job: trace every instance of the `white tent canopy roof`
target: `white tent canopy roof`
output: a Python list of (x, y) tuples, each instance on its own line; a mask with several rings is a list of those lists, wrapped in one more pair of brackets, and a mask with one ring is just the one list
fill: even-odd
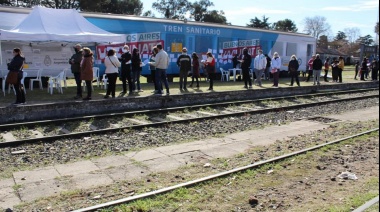
[(84, 43), (99, 42), (97, 43), (107, 42), (122, 43), (126, 41), (125, 35), (114, 34), (101, 29), (86, 20), (78, 11), (71, 9), (51, 9), (38, 6), (34, 8), (32, 12), (17, 26), (10, 30), (0, 30), (0, 40), (13, 41), (26, 41), (30, 42), (45, 41), (70, 42), (80, 42)]

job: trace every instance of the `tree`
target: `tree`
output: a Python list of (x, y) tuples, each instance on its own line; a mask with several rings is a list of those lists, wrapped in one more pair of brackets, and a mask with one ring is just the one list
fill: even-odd
[(163, 14), (165, 18), (170, 19), (176, 19), (181, 20), (185, 19), (185, 15), (190, 9), (189, 2), (186, 0), (157, 0), (157, 2), (153, 3), (152, 8), (156, 9), (159, 13)]
[(272, 25), (268, 22), (269, 18), (267, 18), (264, 14), (263, 19), (264, 20), (260, 20), (260, 19), (256, 17), (253, 19), (251, 19), (250, 24), (247, 24), (248, 27), (264, 29), (270, 29), (270, 25)]
[(379, 23), (378, 21), (375, 27), (375, 32), (378, 36), (379, 34)]
[(78, 9), (79, 7), (79, 0), (23, 0), (0, 0), (0, 5), (8, 6), (23, 7), (32, 7), (36, 5), (41, 5), (45, 7), (51, 8), (64, 9), (72, 9), (70, 8)]
[(343, 30), (346, 35), (348, 40), (350, 44), (354, 44), (357, 40), (360, 35), (360, 29), (355, 27), (353, 28), (346, 28)]
[(227, 21), (227, 19), (225, 15), (224, 11), (220, 11), (215, 10), (211, 11), (210, 11), (205, 14), (203, 22), (217, 23), (222, 24), (228, 24)]
[(214, 6), (214, 3), (209, 0), (201, 0), (198, 2), (190, 3), (190, 11), (191, 15), (190, 17), (196, 21), (201, 22), (203, 22), (205, 18), (205, 16), (209, 13), (208, 8)]
[(289, 19), (284, 19), (286, 20), (281, 20), (273, 24), (272, 28), (275, 30), (281, 31), (292, 32), (297, 32), (298, 30), (297, 26), (296, 25), (293, 21)]
[(152, 17), (155, 18), (156, 17), (154, 13), (150, 10), (148, 11), (146, 11), (142, 16), (148, 17)]
[(319, 35), (325, 34), (329, 32), (331, 27), (330, 26), (327, 22), (326, 18), (321, 16), (316, 16), (314, 17), (308, 17), (304, 19), (304, 33), (305, 31), (308, 35), (309, 34), (318, 39), (321, 36)]
[(338, 41), (345, 40), (347, 37), (345, 33), (341, 31), (338, 31), (337, 36), (333, 39), (336, 41)]
[(357, 43), (362, 44), (369, 46), (373, 44), (374, 42), (374, 41), (371, 35), (365, 35), (367, 36), (359, 37), (359, 40), (358, 38)]
[(137, 15), (141, 15), (142, 13), (143, 7), (143, 3), (139, 0), (85, 0), (81, 0), (79, 5), (82, 11), (93, 12), (111, 13), (118, 14)]

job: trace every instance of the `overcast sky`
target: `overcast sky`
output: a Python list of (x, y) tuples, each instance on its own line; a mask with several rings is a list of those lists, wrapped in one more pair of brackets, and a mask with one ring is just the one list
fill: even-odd
[[(306, 0), (290, 0), (286, 1), (282, 0), (240, 0), (236, 1), (222, 0), (212, 0), (216, 6), (211, 9), (221, 10), (225, 11), (228, 21), (235, 25), (245, 26), (250, 20), (256, 16), (261, 18), (264, 15), (270, 18), (269, 21), (271, 23), (288, 18), (295, 22), (300, 32), (303, 32), (303, 26), (302, 24), (305, 17), (313, 17), (317, 15), (326, 17), (328, 22), (331, 26), (333, 36), (335, 36), (338, 31), (342, 31), (346, 28), (356, 27), (360, 29), (362, 35), (371, 35), (375, 38), (374, 27), (378, 20), (378, 14), (379, 0), (320, 0), (316, 1)], [(152, 3), (157, 1), (155, 0), (144, 0), (144, 11), (151, 10)], [(163, 17), (159, 14), (153, 10), (157, 17)], [(189, 0), (193, 2), (195, 0)]]

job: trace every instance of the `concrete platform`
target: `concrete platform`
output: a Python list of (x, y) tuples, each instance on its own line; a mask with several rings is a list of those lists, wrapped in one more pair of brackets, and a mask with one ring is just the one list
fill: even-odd
[[(10, 208), (22, 202), (29, 202), (39, 198), (57, 195), (63, 191), (70, 191), (80, 189), (89, 189), (104, 185), (108, 185), (122, 181), (128, 181), (136, 179), (142, 179), (151, 173), (170, 171), (187, 165), (196, 164), (204, 164), (213, 159), (220, 158), (227, 158), (245, 152), (253, 147), (263, 145), (268, 145), (272, 144), (278, 140), (282, 140), (299, 135), (308, 134), (317, 130), (322, 130), (330, 125), (307, 120), (303, 120), (280, 126), (273, 126), (262, 129), (243, 132), (229, 135), (223, 138), (217, 138), (145, 150), (137, 152), (132, 152), (126, 155), (113, 156), (68, 164), (60, 165), (33, 170), (13, 173), (13, 179), (9, 179), (0, 181), (0, 207), (6, 208)], [(379, 107), (374, 107), (366, 110), (348, 112), (344, 114), (335, 116), (328, 116), (345, 121), (356, 121), (379, 120)]]
[(379, 88), (379, 82), (363, 82), (361, 83), (325, 84), (321, 86), (286, 87), (278, 89), (258, 89), (242, 91), (193, 93), (165, 96), (161, 96), (129, 97), (104, 100), (95, 100), (86, 102), (74, 101), (55, 103), (29, 105), (4, 107), (0, 107), (0, 124), (3, 124), (26, 121), (32, 121), (48, 119), (66, 118), (78, 116), (101, 114), (112, 112), (120, 112), (140, 110), (145, 110), (201, 104), (243, 100), (248, 100), (271, 97), (282, 97), (292, 95), (308, 94), (320, 91), (347, 90), (352, 89)]

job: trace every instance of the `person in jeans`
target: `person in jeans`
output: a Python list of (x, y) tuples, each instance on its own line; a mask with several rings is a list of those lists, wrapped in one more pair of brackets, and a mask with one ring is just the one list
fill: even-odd
[(21, 83), (21, 82), (23, 75), (23, 67), (25, 60), (25, 58), (19, 48), (14, 48), (13, 53), (14, 57), (8, 65), (8, 68), (9, 72), (15, 73), (14, 75), (18, 74), (17, 75), (17, 83), (13, 85), (16, 93), (16, 102), (13, 104), (16, 105), (24, 104), (26, 103), (26, 99), (24, 89), (25, 89)]
[(192, 79), (192, 84), (191, 82), (190, 87), (193, 87), (194, 81), (196, 79), (197, 86), (198, 90), (200, 86), (199, 87), (200, 70), (200, 65), (199, 58), (197, 54), (198, 53), (193, 53), (192, 56), (192, 66), (193, 70)]
[(326, 58), (324, 65), (325, 74), (324, 76), (324, 80), (325, 82), (329, 82), (328, 79), (328, 75), (330, 67), (330, 58), (328, 58), (330, 57)]
[[(152, 65), (149, 66), (149, 67), (151, 71), (151, 77), (153, 81), (154, 85), (155, 90), (157, 88), (156, 71), (156, 67)], [(158, 49), (155, 45), (155, 47), (153, 47), (152, 54), (150, 58), (149, 62), (154, 63), (156, 60), (156, 56), (158, 53)], [(162, 88), (162, 86), (160, 89), (161, 92)], [(157, 90), (153, 91), (156, 92), (157, 92)]]
[(241, 65), (242, 70), (243, 74), (243, 77), (245, 85), (244, 88), (247, 89), (248, 89), (248, 83), (249, 85), (249, 89), (252, 89), (252, 80), (250, 76), (250, 69), (252, 62), (252, 56), (249, 54), (248, 49), (245, 48), (243, 51), (243, 57)]
[(308, 62), (308, 76), (306, 82), (309, 82), (311, 77), (312, 77), (313, 73), (313, 63), (316, 57), (314, 54), (312, 57)]
[(129, 95), (132, 95), (133, 93), (133, 86), (132, 79), (131, 66), (132, 54), (130, 53), (130, 49), (128, 45), (125, 45), (123, 48), (123, 53), (121, 56), (120, 63), (121, 61), (121, 70), (120, 77), (122, 82), (123, 90), (121, 93), (121, 96), (124, 96), (127, 92), (127, 83), (128, 81), (129, 89)]
[(265, 53), (266, 60), (267, 60), (265, 72), (265, 79), (269, 81), (270, 79), (271, 63), (271, 58), (266, 54)]
[(187, 49), (185, 48), (183, 48), (182, 53), (182, 55), (180, 55), (177, 61), (177, 64), (180, 69), (180, 91), (187, 91), (187, 80), (189, 71), (191, 71), (191, 58), (187, 53)]
[(163, 49), (163, 45), (159, 44), (157, 47), (159, 51), (157, 55), (156, 54), (155, 62), (151, 62), (148, 64), (155, 66), (156, 68), (156, 93), (154, 94), (161, 95), (163, 94), (161, 88), (163, 87), (162, 84), (163, 83), (164, 83), (167, 93), (167, 95), (170, 95), (169, 87), (169, 83), (168, 83), (166, 71), (169, 65), (169, 57), (167, 53)]
[(299, 71), (299, 63), (295, 54), (291, 57), (291, 61), (289, 63), (288, 70), (291, 76), (291, 85), (289, 86), (293, 86), (294, 84), (294, 79), (299, 87), (300, 85), (298, 69)]
[(110, 51), (109, 49), (107, 56), (104, 61), (106, 67), (106, 71), (105, 72), (107, 75), (109, 85), (107, 91), (106, 96), (103, 98), (108, 99), (112, 94), (112, 98), (115, 98), (116, 88), (116, 83), (118, 76), (119, 71), (119, 67), (121, 67), (121, 64), (119, 60), (115, 54), (116, 54), (115, 50), (111, 49)]
[(91, 100), (92, 96), (92, 89), (93, 71), (93, 67), (94, 59), (92, 51), (88, 48), (83, 48), (83, 52), (84, 54), (83, 59), (81, 65), (81, 80), (85, 81), (87, 90), (88, 93), (86, 98), (82, 99), (86, 101)]
[(210, 82), (210, 86), (208, 90), (211, 91), (215, 90), (214, 89), (214, 82), (216, 71), (216, 62), (214, 57), (211, 52), (208, 52), (207, 55), (207, 59), (205, 63), (206, 69), (208, 73)]
[(140, 78), (142, 70), (142, 63), (141, 56), (138, 49), (136, 47), (134, 50), (133, 48), (132, 59), (132, 63), (133, 87), (135, 92), (143, 92), (142, 88), (141, 90)]
[(81, 73), (81, 69), (80, 65), (83, 57), (83, 52), (82, 47), (80, 44), (76, 44), (74, 48), (75, 52), (70, 59), (69, 62), (71, 65), (71, 70), (75, 78), (76, 83), (77, 87), (77, 94), (75, 98), (76, 99), (81, 99), (82, 97), (82, 87), (81, 82), (82, 84), (80, 73)]
[(339, 58), (338, 68), (339, 66), (338, 75), (338, 82), (341, 83), (343, 82), (343, 78), (342, 76), (345, 66), (344, 58), (341, 56)]
[(313, 70), (314, 86), (316, 85), (320, 85), (320, 79), (323, 66), (323, 63), (321, 59), (320, 60), (320, 56), (321, 55), (317, 54), (315, 60), (313, 62)]
[(280, 68), (281, 70), (282, 63), (281, 58), (280, 58), (278, 53), (276, 52), (275, 52), (273, 57), (271, 65), (272, 73), (274, 78), (274, 82), (273, 86), (274, 88), (278, 88), (279, 84)]
[(265, 56), (263, 55), (263, 51), (261, 50), (259, 50), (259, 54), (256, 57), (254, 61), (254, 66), (256, 77), (256, 81), (255, 81), (257, 85), (261, 87), (262, 85), (262, 76), (267, 66), (267, 60)]

